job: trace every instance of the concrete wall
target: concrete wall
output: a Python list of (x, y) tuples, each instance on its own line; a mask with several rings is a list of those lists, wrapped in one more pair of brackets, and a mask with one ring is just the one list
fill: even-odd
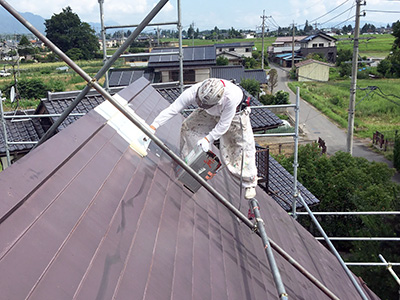
[(328, 81), (329, 79), (329, 66), (324, 65), (316, 63), (310, 63), (310, 64), (303, 66), (302, 66), (297, 69), (298, 81), (311, 81), (315, 80), (322, 81)]

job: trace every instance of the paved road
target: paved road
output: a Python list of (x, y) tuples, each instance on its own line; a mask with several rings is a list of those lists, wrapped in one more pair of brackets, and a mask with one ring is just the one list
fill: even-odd
[[(346, 139), (347, 137), (346, 130), (340, 128), (316, 109), (312, 105), (301, 99), (300, 102), (300, 126), (305, 135), (304, 139), (312, 140), (316, 140), (320, 137), (325, 141), (327, 148), (328, 154), (332, 154), (338, 151), (346, 151)], [(385, 158), (381, 155), (372, 151), (369, 147), (371, 140), (354, 139), (353, 148), (353, 156), (366, 158), (370, 161), (385, 162), (389, 167), (393, 168), (393, 163)], [(275, 89), (275, 91), (281, 90), (288, 91), (290, 96), (290, 103), (296, 103), (296, 95), (288, 88), (287, 84), (289, 80), (287, 76), (287, 69), (284, 70), (277, 66), (270, 66), (277, 69), (278, 75), (278, 85)], [(400, 173), (397, 172), (393, 178), (394, 181), (400, 183)], [(288, 111), (294, 116), (293, 108)]]

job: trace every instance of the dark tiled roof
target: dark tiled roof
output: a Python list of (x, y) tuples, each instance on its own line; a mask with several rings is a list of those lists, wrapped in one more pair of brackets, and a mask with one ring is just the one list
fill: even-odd
[(265, 71), (261, 70), (247, 70), (242, 66), (218, 66), (211, 68), (211, 76), (209, 77), (220, 78), (230, 80), (234, 79), (236, 82), (240, 83), (244, 79), (253, 79), (257, 80), (261, 84), (267, 84), (267, 75)]
[[(31, 152), (17, 163), (0, 173), (0, 276), (1, 298), (9, 299), (200, 299), (272, 299), (278, 296), (261, 241), (203, 188), (193, 195), (176, 180), (174, 162), (152, 143), (148, 156), (141, 158), (133, 151), (128, 142), (95, 111), (91, 112)], [(258, 188), (258, 199), (268, 235), (341, 299), (361, 299), (335, 257), (270, 198)], [(148, 123), (168, 104), (143, 78), (118, 94), (123, 98), (131, 101), (131, 108)], [(290, 299), (327, 299), (325, 295), (320, 291), (280, 256), (275, 255), (276, 263)], [(238, 185), (224, 168), (210, 182), (233, 206), (238, 206)], [(182, 117), (178, 116), (157, 131), (157, 135), (175, 152), (178, 147)]]
[(109, 73), (109, 86), (112, 87), (127, 86), (131, 84), (133, 82), (142, 77), (144, 77), (151, 82), (153, 81), (154, 75), (153, 73), (145, 72), (144, 70), (126, 69), (111, 69)]
[[(294, 177), (271, 156), (268, 156), (266, 149), (259, 147), (258, 148), (256, 159), (259, 172), (258, 176), (262, 178), (266, 178), (266, 182), (261, 180), (259, 184), (281, 207), (287, 211), (292, 211), (293, 189)], [(311, 206), (318, 204), (319, 200), (299, 182), (298, 183), (297, 188), (300, 193), (308, 205)], [(296, 208), (303, 208), (303, 205), (299, 202), (297, 202)]]
[[(275, 128), (279, 126), (283, 122), (276, 115), (266, 108), (260, 108), (258, 109), (254, 108), (250, 114), (250, 118), (253, 130), (253, 131), (257, 131), (264, 130), (270, 128)], [(180, 89), (177, 87), (160, 87), (156, 90), (167, 100), (171, 103), (179, 97), (180, 93)], [(250, 105), (253, 106), (260, 106), (263, 104), (260, 102), (245, 91), (244, 92), (251, 98)], [(185, 112), (182, 114), (186, 117), (191, 113), (189, 112)], [(195, 107), (193, 106), (187, 109), (194, 109)]]
[[(7, 139), (10, 142), (20, 142), (37, 141), (44, 135), (44, 131), (42, 127), (38, 118), (27, 118), (21, 119), (6, 119), (6, 123)], [(35, 144), (19, 144), (17, 145), (9, 145), (9, 150), (12, 154), (15, 153), (26, 152), (30, 150)], [(0, 126), (0, 155), (4, 157), (6, 152), (5, 145), (3, 129), (3, 126)], [(16, 114), (19, 115), (33, 115), (35, 110), (26, 110), (24, 111), (17, 111)], [(6, 112), (4, 116), (10, 116), (14, 115), (14, 112)]]
[[(37, 111), (38, 112), (44, 109), (44, 113), (53, 114), (62, 114), (66, 108), (68, 108), (78, 95), (81, 91), (75, 91), (71, 92), (57, 92), (53, 93), (49, 92), (47, 98), (42, 99)], [(97, 91), (93, 90), (88, 93), (76, 107), (72, 112), (74, 114), (85, 114), (103, 102), (104, 102), (104, 99)], [(68, 116), (64, 121), (59, 127), (58, 130), (62, 130), (63, 129), (77, 120), (82, 116)], [(113, 94), (122, 89), (121, 87), (111, 89), (110, 93)], [(50, 117), (52, 124), (59, 117)]]
[[(216, 53), (215, 46), (213, 45), (211, 46), (187, 47), (183, 47), (183, 62), (184, 66), (193, 66), (202, 65), (207, 66), (216, 64)], [(179, 67), (179, 59), (178, 55), (162, 55), (158, 56), (150, 56), (148, 66), (152, 68), (173, 67)], [(151, 52), (154, 53), (178, 51), (178, 48), (165, 48), (161, 49), (155, 49)]]

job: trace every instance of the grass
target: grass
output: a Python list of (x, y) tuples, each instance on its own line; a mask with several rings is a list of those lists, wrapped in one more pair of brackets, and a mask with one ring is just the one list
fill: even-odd
[[(358, 80), (357, 83), (358, 88), (366, 88), (369, 86), (376, 86), (381, 89), (371, 93), (367, 95), (370, 90), (362, 90), (358, 89), (356, 93), (355, 135), (362, 138), (371, 138), (375, 131), (390, 133), (400, 129), (400, 99), (395, 96), (384, 96), (380, 91), (387, 95), (400, 95), (400, 79), (380, 79), (378, 80)], [(293, 90), (300, 86), (300, 94), (302, 98), (311, 104), (342, 127), (347, 129), (350, 85), (350, 80), (343, 80), (326, 83), (316, 82), (307, 83), (301, 82), (290, 82), (289, 87)]]
[[(362, 58), (364, 56), (371, 57), (386, 57), (390, 53), (394, 40), (394, 36), (390, 34), (376, 35), (367, 35), (363, 34), (365, 35), (361, 35), (359, 45), (359, 54)], [(348, 37), (342, 36), (335, 36), (339, 40), (337, 44), (337, 50), (341, 49), (346, 50), (346, 49), (353, 50), (353, 40), (342, 40), (353, 36)]]

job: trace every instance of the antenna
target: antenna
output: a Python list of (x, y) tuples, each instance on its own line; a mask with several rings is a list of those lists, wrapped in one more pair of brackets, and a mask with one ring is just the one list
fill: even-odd
[(10, 92), (10, 99), (11, 103), (13, 103), (15, 99), (15, 88), (16, 87), (12, 86)]

